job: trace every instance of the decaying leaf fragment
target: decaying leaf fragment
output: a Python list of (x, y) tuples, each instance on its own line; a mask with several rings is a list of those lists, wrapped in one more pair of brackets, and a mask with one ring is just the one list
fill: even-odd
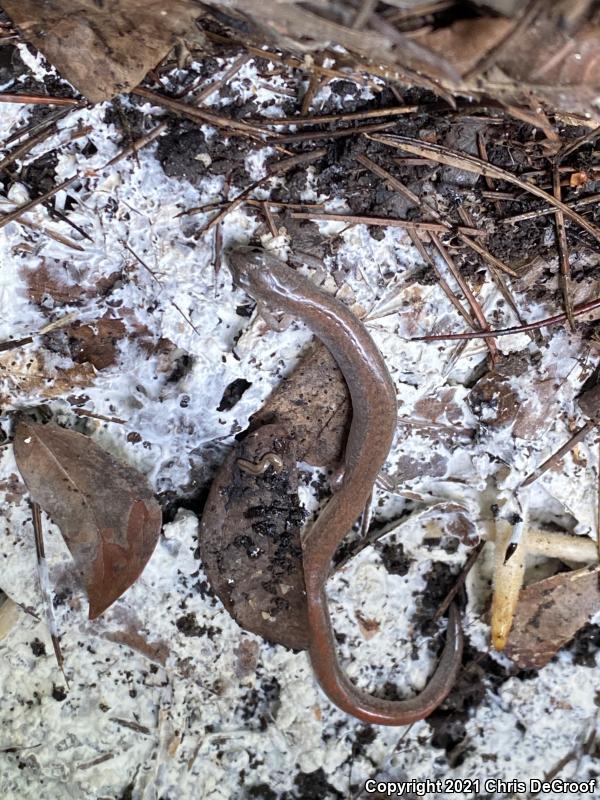
[(555, 653), (573, 637), (581, 627), (587, 623), (591, 615), (600, 611), (599, 567), (587, 567), (582, 569), (564, 572), (530, 585), (521, 591), (511, 632), (504, 652), (522, 669), (540, 669), (551, 660)]
[(153, 552), (161, 530), (162, 516), (160, 508), (144, 476), (131, 467), (118, 461), (87, 437), (52, 424), (42, 425), (22, 419), (17, 423), (14, 440), (14, 449), (17, 465), (32, 497), (59, 527), (87, 591), (90, 619), (97, 617), (121, 596), (138, 578)]

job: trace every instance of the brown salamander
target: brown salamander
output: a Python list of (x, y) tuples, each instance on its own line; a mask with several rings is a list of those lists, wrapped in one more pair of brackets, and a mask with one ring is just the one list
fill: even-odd
[(366, 722), (387, 725), (404, 725), (426, 717), (444, 700), (455, 682), (461, 663), (463, 641), (458, 612), (453, 606), (450, 611), (446, 644), (434, 675), (422, 692), (413, 698), (400, 701), (379, 699), (356, 687), (343, 672), (337, 659), (334, 635), (328, 609), (325, 587), (334, 553), (363, 510), (380, 469), (388, 454), (396, 428), (397, 408), (395, 388), (382, 356), (364, 326), (343, 303), (319, 290), (312, 282), (260, 247), (238, 248), (229, 254), (229, 264), (235, 283), (256, 299), (260, 309), (272, 315), (279, 312), (303, 321), (332, 353), (348, 385), (352, 404), (352, 421), (346, 445), (343, 470), (331, 498), (307, 534), (302, 545), (310, 635), (309, 654), (317, 680), (332, 702), (348, 713)]

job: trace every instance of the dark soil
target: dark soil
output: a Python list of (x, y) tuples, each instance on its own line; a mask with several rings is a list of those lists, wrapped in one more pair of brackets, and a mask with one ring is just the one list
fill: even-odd
[[(499, 223), (501, 219), (544, 207), (543, 201), (496, 180), (493, 189), (511, 193), (515, 200), (494, 201), (481, 194), (489, 189), (482, 177), (464, 171), (431, 163), (417, 166), (394, 161), (404, 153), (357, 135), (328, 141), (328, 132), (344, 126), (339, 123), (300, 128), (314, 134), (310, 140), (286, 146), (290, 152), (303, 153), (326, 145), (328, 154), (314, 164), (316, 189), (329, 197), (344, 197), (352, 214), (419, 220), (432, 219), (429, 209), (437, 209), (442, 219), (459, 225), (458, 207), (468, 210), (475, 224), (489, 233), (485, 242), (491, 253), (522, 274), (521, 283), (533, 300), (561, 305), (561, 298), (549, 267), (529, 285), (527, 277), (530, 261), (535, 257), (557, 263), (553, 215), (545, 215), (507, 226)], [(405, 102), (421, 106), (415, 114), (399, 116), (389, 133), (423, 139), (476, 155), (478, 136), (486, 141), (488, 156), (493, 163), (527, 179), (529, 173), (544, 172), (534, 178), (549, 191), (550, 162), (544, 151), (544, 137), (539, 130), (495, 111), (462, 103), (455, 112), (426, 91), (414, 89), (404, 92)], [(253, 146), (249, 140), (234, 136), (226, 140), (217, 135), (208, 141), (193, 122), (174, 119), (170, 133), (160, 140), (158, 155), (167, 175), (182, 177), (195, 184), (207, 174), (226, 176), (228, 186), (243, 188), (251, 183), (242, 162)], [(311, 222), (294, 220), (284, 212), (280, 219), (292, 236), (292, 252), (322, 258), (336, 253), (336, 239), (322, 236)], [(337, 113), (337, 98), (344, 97), (344, 113), (375, 109), (398, 102), (389, 90), (382, 91), (373, 101), (363, 101), (354, 83), (336, 79), (330, 83), (331, 95), (319, 110), (319, 114)], [(593, 239), (571, 222), (566, 222), (575, 282), (595, 274), (599, 263)], [(568, 202), (600, 191), (600, 174), (594, 164), (590, 143), (562, 162), (563, 167), (587, 172), (589, 179), (583, 188), (563, 187), (563, 201)], [(271, 191), (273, 201), (298, 204), (307, 185), (305, 167), (287, 172), (286, 179)], [(465, 244), (451, 236), (446, 242), (463, 276), (473, 278), (487, 267)], [(419, 196), (420, 206), (394, 190), (356, 161), (358, 154), (365, 154)], [(600, 221), (600, 205), (590, 205), (584, 212), (592, 221)], [(562, 128), (565, 143), (581, 134), (580, 128)], [(416, 277), (424, 283), (437, 280), (427, 267)], [(234, 118), (244, 118), (234, 101), (224, 108)], [(384, 234), (384, 228), (370, 227), (371, 235), (379, 240)], [(250, 109), (244, 117), (253, 120), (260, 109)], [(282, 157), (276, 153), (271, 160), (278, 161)], [(284, 106), (284, 114), (294, 110)]]

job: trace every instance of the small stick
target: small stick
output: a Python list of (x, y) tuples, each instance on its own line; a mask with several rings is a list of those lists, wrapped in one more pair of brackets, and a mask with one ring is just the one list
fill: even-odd
[[(435, 334), (418, 337), (411, 337), (410, 341), (434, 341), (457, 340), (494, 337), (524, 333), (547, 326), (563, 322), (566, 320), (566, 314), (562, 313), (547, 318), (523, 325), (490, 331), (479, 331), (445, 334)], [(573, 306), (573, 313), (574, 316), (590, 312), (600, 307), (600, 298)]]
[(518, 201), (518, 197), (514, 194), (509, 192), (504, 192), (497, 190), (485, 191), (485, 190), (481, 192), (482, 197), (494, 201), (498, 205), (497, 201), (501, 201), (514, 202)]
[(230, 66), (220, 78), (205, 87), (199, 94), (192, 98), (195, 105), (200, 106), (204, 101), (236, 75), (239, 71), (250, 59), (249, 54), (243, 54)]
[(109, 719), (114, 722), (120, 725), (128, 728), (134, 731), (141, 733), (145, 735), (151, 735), (151, 732), (149, 728), (134, 721), (130, 721), (126, 719), (115, 717), (110, 717)]
[(454, 5), (454, 0), (432, 0), (429, 2), (419, 2), (413, 7), (401, 8), (386, 15), (386, 19), (390, 22), (394, 23), (411, 19), (435, 13), (446, 9)]
[(374, 140), (420, 156), (425, 156), (436, 162), (462, 169), (485, 177), (489, 176), (498, 180), (507, 181), (532, 194), (543, 199), (555, 208), (562, 210), (563, 214), (586, 230), (596, 239), (600, 242), (600, 230), (595, 226), (564, 203), (536, 185), (525, 180), (520, 179), (509, 171), (486, 162), (472, 155), (454, 151), (444, 146), (430, 143), (408, 137), (386, 134), (380, 134), (373, 136), (365, 134)]
[(93, 243), (94, 241), (92, 237), (82, 228), (61, 211), (53, 207), (51, 203), (47, 202), (43, 204), (47, 209), (51, 217), (53, 217), (63, 221), (76, 231), (84, 238)]
[(443, 223), (427, 222), (420, 222), (391, 218), (354, 215), (336, 213), (314, 212), (292, 212), (291, 217), (297, 219), (311, 219), (321, 221), (339, 221), (351, 224), (358, 224), (397, 227), (415, 231), (422, 230), (430, 232), (434, 232), (443, 233), (447, 231), (447, 227)]
[(583, 135), (579, 137), (569, 144), (562, 147), (558, 152), (554, 158), (554, 162), (558, 165), (565, 158), (577, 150), (585, 144), (592, 143), (600, 136), (600, 125), (592, 128)]
[(374, 162), (364, 154), (359, 154), (355, 159), (360, 163), (376, 175), (386, 181), (392, 189), (396, 190), (412, 203), (416, 205), (421, 205), (420, 198), (407, 187), (399, 180), (393, 176), (386, 170)]
[(575, 431), (571, 438), (522, 481), (518, 488), (524, 488), (530, 485), (551, 467), (556, 464), (581, 441), (586, 437), (589, 432), (595, 428), (596, 423), (589, 421)]
[(238, 135), (250, 136), (261, 140), (267, 132), (256, 126), (240, 121), (221, 116), (189, 104), (152, 91), (143, 87), (139, 86), (132, 90), (132, 93), (166, 108), (174, 113), (200, 120), (219, 128), (223, 128)]
[(73, 98), (43, 96), (24, 94), (10, 94), (0, 93), (0, 103), (34, 104), (41, 105), (69, 106), (72, 107), (84, 107), (85, 103), (80, 100)]
[(69, 325), (79, 317), (78, 313), (72, 312), (61, 317), (47, 324), (34, 333), (22, 338), (15, 340), (13, 339), (0, 342), (0, 352), (9, 350), (32, 343), (34, 340), (34, 336), (41, 336)]
[(132, 154), (136, 154), (144, 147), (156, 139), (168, 128), (168, 122), (163, 122), (158, 125), (149, 132), (135, 141), (131, 142), (128, 146), (106, 163), (101, 169), (104, 169), (111, 166)]
[[(160, 280), (140, 256), (131, 248), (127, 242), (122, 241), (122, 245), (131, 253), (138, 262), (150, 275), (153, 279), (161, 288), (164, 292), (164, 288)], [(201, 333), (193, 323), (182, 310), (176, 302), (169, 297), (169, 301), (176, 310), (197, 335), (201, 337)]]
[[(489, 326), (482, 309), (479, 303), (448, 252), (435, 233), (430, 232), (430, 238), (447, 265), (465, 297), (481, 330), (489, 330)], [(494, 341), (493, 337), (486, 338), (492, 364), (495, 363), (498, 353), (496, 342)]]
[[(270, 167), (266, 176), (252, 184), (242, 191), (232, 200), (226, 203), (222, 210), (217, 214), (194, 235), (199, 238), (203, 235), (215, 225), (219, 223), (232, 211), (246, 201), (251, 193), (275, 176), (279, 175), (300, 164), (309, 162), (319, 159), (323, 154), (324, 150), (317, 150), (280, 160)], [(188, 214), (193, 213), (193, 210), (182, 212), (176, 216), (178, 217)]]
[(277, 228), (275, 224), (273, 216), (270, 210), (268, 202), (262, 201), (261, 207), (271, 234), (275, 239), (278, 234)]
[(127, 424), (127, 420), (124, 420), (116, 417), (112, 417), (106, 416), (89, 411), (85, 409), (79, 408), (74, 408), (73, 413), (79, 416), (83, 416), (118, 424)]
[(308, 86), (302, 100), (300, 113), (304, 116), (308, 114), (314, 98), (321, 87), (328, 79), (321, 75), (315, 72), (313, 72), (309, 79)]
[(9, 166), (19, 159), (26, 155), (31, 149), (41, 142), (44, 141), (56, 131), (56, 123), (52, 122), (37, 133), (30, 136), (27, 140), (17, 147), (8, 155), (0, 161), (0, 171), (4, 171)]
[(44, 202), (52, 197), (60, 191), (67, 188), (80, 178), (76, 175), (54, 187), (42, 195), (29, 201), (11, 212), (0, 217), (0, 228), (2, 228), (12, 221), (17, 220), (22, 214), (27, 212), (39, 204)]
[(437, 277), (439, 285), (458, 312), (465, 320), (469, 326), (474, 327), (473, 323), (473, 319), (469, 313), (464, 307), (439, 270), (434, 260), (427, 250), (416, 232), (410, 229), (407, 233), (423, 259), (433, 270)]
[[(477, 131), (476, 140), (477, 138), (477, 145), (480, 157), (482, 161), (489, 162), (486, 145), (485, 138), (482, 131)], [(494, 185), (493, 180), (488, 176), (485, 177), (485, 182), (489, 190), (494, 190)]]
[(518, 36), (532, 23), (539, 12), (540, 8), (545, 5), (545, 0), (531, 0), (524, 7), (521, 13), (514, 21), (510, 29), (502, 36), (500, 40), (485, 52), (462, 76), (463, 81), (469, 81), (475, 77), (484, 73), (496, 62), (509, 42), (518, 41)]
[(29, 344), (33, 342), (33, 336), (28, 336), (23, 338), (14, 340), (8, 340), (0, 342), (0, 352), (16, 349), (22, 346)]
[(358, 134), (366, 134), (387, 129), (397, 124), (393, 121), (391, 122), (372, 124), (361, 126), (344, 128), (332, 131), (313, 131), (302, 133), (292, 134), (285, 136), (280, 136), (277, 138), (267, 139), (267, 143), (272, 144), (289, 144), (304, 141), (312, 141), (322, 139), (334, 139), (341, 138)]
[(51, 128), (56, 123), (67, 116), (71, 112), (72, 108), (59, 108), (49, 113), (40, 120), (23, 125), (13, 132), (6, 141), (4, 146), (6, 147), (15, 141), (20, 139), (28, 134), (32, 135), (39, 130)]
[(347, 79), (351, 77), (353, 81), (363, 85), (367, 83), (365, 79), (355, 71), (346, 73), (342, 71), (317, 65), (313, 63), (309, 67), (306, 61), (297, 57), (291, 56), (286, 57), (272, 51), (262, 49), (248, 45), (242, 40), (224, 36), (211, 31), (205, 31), (205, 34), (213, 41), (229, 45), (235, 44), (243, 46), (251, 55), (257, 58), (285, 65), (293, 69), (298, 69), (308, 72), (316, 72), (332, 78), (336, 78)]
[[(570, 278), (569, 250), (567, 239), (563, 212), (559, 209), (555, 209), (555, 219), (558, 249), (560, 268), (560, 275), (559, 280), (562, 292), (566, 317), (571, 330), (574, 331), (575, 325), (572, 309), (572, 304), (569, 290)], [(552, 166), (552, 174), (554, 195), (559, 201), (562, 199), (560, 178), (558, 165), (555, 161)]]
[(355, 30), (359, 30), (363, 28), (369, 17), (374, 10), (377, 4), (377, 0), (362, 0), (359, 8), (350, 27)]
[(598, 555), (598, 560), (600, 563), (600, 446), (599, 444), (598, 455), (598, 464), (597, 487), (597, 494), (596, 517), (597, 530), (596, 533), (596, 543)]
[[(222, 266), (223, 229), (223, 222), (221, 221), (215, 226), (214, 245), (214, 274), (215, 278), (220, 273)], [(215, 279), (215, 295), (217, 291), (217, 283)]]
[[(523, 321), (515, 301), (503, 276), (496, 267), (495, 262), (495, 257), (484, 248), (480, 248), (487, 254), (483, 256), (488, 265), (489, 271), (493, 281), (504, 299), (515, 314), (519, 323), (523, 325)], [(464, 223), (468, 225), (474, 224), (471, 216), (464, 206), (459, 206), (458, 211), (459, 215)], [(469, 245), (473, 243), (465, 236), (463, 240)], [(491, 259), (486, 257), (491, 255)]]
[[(550, 214), (555, 213), (555, 209), (551, 207), (547, 206), (540, 209), (523, 213), (498, 220), (500, 224), (511, 224), (531, 219)], [(574, 209), (581, 209), (588, 205), (600, 202), (600, 194), (596, 194), (581, 199), (570, 204), (570, 207)]]
[(40, 506), (35, 501), (31, 501), (32, 517), (38, 569), (40, 589), (43, 601), (48, 628), (50, 633), (57, 664), (63, 675), (67, 689), (69, 685), (64, 669), (64, 661), (54, 615), (50, 589), (50, 584), (44, 546)]
[(459, 230), (458, 234), (458, 238), (466, 244), (492, 266), (511, 277), (519, 277), (517, 272), (495, 256), (482, 245)]
[(471, 551), (455, 583), (446, 596), (432, 617), (432, 621), (435, 622), (446, 612), (465, 582), (468, 574), (474, 565), (485, 544), (485, 540), (481, 540)]
[[(268, 181), (271, 175), (268, 175), (253, 183), (240, 192), (237, 196), (227, 203), (225, 207), (202, 227), (195, 235), (196, 238), (199, 238), (209, 231), (214, 226), (221, 222), (227, 215), (243, 203), (251, 193)], [(182, 212), (176, 216), (182, 216)]]
[(297, 154), (281, 160), (270, 165), (267, 170), (269, 175), (278, 175), (294, 167), (315, 161), (327, 154), (327, 148), (320, 148), (304, 153)]
[(32, 230), (40, 232), (69, 248), (77, 251), (84, 252), (84, 248), (72, 240), (65, 236), (50, 228), (20, 219), (19, 224)]

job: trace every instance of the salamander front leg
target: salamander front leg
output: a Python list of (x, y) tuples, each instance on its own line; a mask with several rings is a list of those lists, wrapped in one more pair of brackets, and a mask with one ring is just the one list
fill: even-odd
[(281, 332), (286, 331), (294, 318), (286, 314), (270, 308), (264, 303), (259, 300), (257, 303), (257, 313), (262, 317), (269, 327), (276, 331)]

